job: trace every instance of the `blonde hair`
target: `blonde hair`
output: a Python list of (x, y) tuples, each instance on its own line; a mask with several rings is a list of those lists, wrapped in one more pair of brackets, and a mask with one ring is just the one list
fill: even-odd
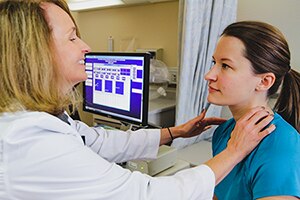
[(44, 10), (40, 7), (41, 2), (53, 2), (67, 12), (74, 21), (65, 2), (61, 0), (27, 1), (20, 0), (16, 1), (7, 0), (0, 2), (0, 75), (0, 113), (7, 112), (13, 112), (22, 110), (41, 111), (56, 115), (62, 112), (71, 104), (75, 105), (77, 101), (78, 93), (74, 90), (67, 94), (62, 94), (59, 84), (58, 67), (53, 60), (54, 54), (51, 47), (52, 41), (51, 30), (46, 20)]

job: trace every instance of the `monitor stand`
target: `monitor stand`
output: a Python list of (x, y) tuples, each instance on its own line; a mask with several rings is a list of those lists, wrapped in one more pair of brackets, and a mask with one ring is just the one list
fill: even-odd
[(94, 120), (94, 126), (100, 126), (106, 129), (117, 129), (125, 131), (130, 130), (136, 130), (144, 128), (145, 129), (149, 129), (160, 128), (162, 127), (150, 123), (146, 126), (140, 126), (126, 122), (111, 118), (104, 117), (104, 116), (95, 115), (93, 116)]

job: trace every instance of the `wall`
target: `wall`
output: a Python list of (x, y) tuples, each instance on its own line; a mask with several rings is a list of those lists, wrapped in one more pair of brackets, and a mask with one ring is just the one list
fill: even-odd
[[(113, 35), (115, 51), (120, 51), (127, 47), (132, 38), (135, 38), (134, 50), (137, 48), (163, 48), (163, 60), (169, 67), (177, 67), (178, 31), (178, 1), (168, 2), (151, 4), (147, 4), (123, 7), (93, 10), (81, 12), (73, 12), (72, 14), (79, 27), (82, 39), (91, 47), (93, 51), (107, 51), (108, 45), (107, 38)], [(93, 119), (91, 114), (82, 111), (82, 106), (81, 104), (79, 109), (81, 120), (90, 125), (93, 125)], [(78, 90), (82, 92), (82, 84), (80, 84)]]
[(78, 22), (78, 12), (72, 12), (71, 10), (71, 13), (73, 17), (76, 22), (77, 24)]
[[(73, 13), (75, 18), (78, 23), (83, 39), (89, 44), (94, 51), (107, 51), (107, 40), (109, 36), (114, 36), (115, 50), (119, 51), (129, 39), (136, 37), (136, 48), (164, 48), (164, 54), (163, 60), (169, 67), (177, 67), (178, 45), (178, 1), (169, 2), (126, 7), (106, 9), (82, 12), (77, 13)], [(300, 14), (299, 10), (300, 6), (300, 0), (238, 0), (237, 20), (258, 20), (267, 22), (272, 24), (279, 28), (286, 37), (289, 43), (292, 57), (291, 66), (300, 72)]]
[[(162, 47), (164, 50), (164, 61), (168, 66), (173, 67), (178, 66), (177, 62), (178, 36), (178, 1), (117, 8), (106, 9), (76, 13), (75, 17), (79, 24), (83, 39), (91, 46), (94, 51), (107, 51), (107, 39), (110, 35), (114, 37), (115, 47), (117, 51), (124, 47), (128, 41), (134, 37), (136, 38), (136, 48), (157, 48)], [(238, 0), (237, 20), (261, 20), (272, 24), (279, 28), (286, 37), (289, 43), (292, 57), (291, 63), (292, 67), (300, 71), (300, 41), (299, 37), (300, 33), (300, 11), (299, 13), (300, 4), (300, 0)]]
[(300, 11), (299, 13), (300, 5), (300, 1), (298, 0), (238, 0), (238, 7), (237, 20), (258, 20), (262, 21), (267, 22), (275, 26), (281, 30), (285, 36), (289, 44), (291, 53), (291, 66), (298, 71), (300, 71)]
[[(285, 36), (289, 44), (290, 49), (291, 53), (291, 65), (293, 69), (300, 71), (300, 38), (299, 40), (300, 32), (300, 14), (299, 10), (300, 6), (300, 1), (298, 0), (238, 0), (237, 19), (238, 21), (245, 20), (257, 20), (266, 22), (271, 24), (275, 26), (280, 29)], [(222, 117), (226, 118), (230, 118), (232, 116), (228, 108), (224, 107), (222, 111)], [(271, 99), (270, 105), (274, 105), (274, 99)]]
[(178, 32), (178, 1), (169, 2), (121, 7), (80, 12), (76, 16), (82, 37), (94, 51), (108, 51), (108, 43), (107, 41), (110, 35), (114, 38), (114, 50), (119, 51), (126, 50), (133, 38), (135, 38), (135, 43), (132, 48), (128, 49), (134, 50), (137, 48), (163, 48), (163, 60), (169, 67), (177, 67)]

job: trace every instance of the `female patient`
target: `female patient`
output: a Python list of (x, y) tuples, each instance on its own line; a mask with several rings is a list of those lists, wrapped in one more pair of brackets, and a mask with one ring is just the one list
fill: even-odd
[[(230, 133), (236, 125), (236, 121), (246, 112), (253, 107), (260, 105), (265, 107), (274, 117), (272, 122), (277, 128), (273, 134), (266, 137), (254, 151), (232, 170), (232, 172), (215, 188), (215, 193), (218, 199), (223, 199), (234, 200), (241, 199), (245, 200), (250, 199), (298, 199), (300, 195), (300, 135), (296, 130), (300, 131), (300, 104), (299, 106), (300, 98), (299, 94), (300, 88), (300, 74), (290, 67), (290, 54), (287, 42), (281, 32), (273, 26), (261, 22), (245, 21), (231, 24), (224, 31), (220, 39), (213, 57), (213, 66), (207, 74), (205, 78), (209, 83), (209, 92), (208, 101), (218, 105), (228, 106), (233, 116), (234, 117), (218, 127), (213, 136), (213, 154), (216, 155), (224, 149), (230, 137)], [(273, 111), (268, 104), (268, 100), (270, 96), (275, 94), (280, 86), (282, 82), (282, 88)]]

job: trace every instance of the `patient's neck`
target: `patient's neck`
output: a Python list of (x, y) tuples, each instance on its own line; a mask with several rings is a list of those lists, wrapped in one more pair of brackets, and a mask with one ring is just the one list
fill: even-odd
[(229, 106), (229, 108), (232, 114), (235, 121), (237, 121), (248, 112), (253, 108), (258, 106), (262, 106), (270, 113), (274, 113), (269, 105), (267, 100), (263, 102), (259, 102), (255, 103), (254, 102), (242, 105), (233, 105)]

